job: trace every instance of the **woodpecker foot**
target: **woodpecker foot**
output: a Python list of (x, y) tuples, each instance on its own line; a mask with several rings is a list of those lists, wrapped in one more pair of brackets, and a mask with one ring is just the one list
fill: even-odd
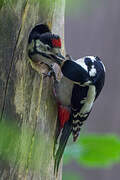
[(44, 76), (44, 78), (48, 77), (52, 77), (53, 76), (55, 81), (57, 81), (56, 76), (56, 74), (52, 66), (49, 66), (50, 71), (47, 73), (42, 73)]
[(66, 54), (66, 60), (73, 60), (71, 56), (68, 54)]

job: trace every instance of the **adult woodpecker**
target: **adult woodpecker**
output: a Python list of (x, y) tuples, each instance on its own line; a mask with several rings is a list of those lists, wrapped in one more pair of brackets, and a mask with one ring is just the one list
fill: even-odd
[(60, 49), (61, 51), (61, 40), (59, 36), (55, 34), (51, 33), (51, 32), (48, 28), (48, 27), (44, 25), (44, 31), (42, 30), (41, 25), (36, 25), (31, 32), (28, 41), (28, 55), (31, 60), (35, 63), (39, 63), (37, 64), (43, 63), (47, 64), (49, 67), (54, 63), (57, 58), (61, 59), (65, 58), (61, 55)]
[(66, 145), (68, 139), (71, 133), (72, 133), (73, 137), (73, 141), (76, 141), (79, 135), (80, 130), (83, 123), (88, 117), (92, 109), (94, 102), (100, 93), (104, 85), (105, 77), (105, 68), (102, 62), (99, 57), (91, 56), (87, 56), (79, 59), (75, 61), (73, 60), (68, 56), (67, 55), (67, 59), (62, 61), (57, 59), (57, 63), (60, 65), (63, 76), (60, 82), (57, 84), (56, 89), (56, 95), (58, 103), (58, 118), (60, 123), (60, 127), (57, 132), (56, 135), (56, 140), (60, 135), (59, 146), (56, 153), (55, 154), (55, 171), (58, 171), (59, 164)]

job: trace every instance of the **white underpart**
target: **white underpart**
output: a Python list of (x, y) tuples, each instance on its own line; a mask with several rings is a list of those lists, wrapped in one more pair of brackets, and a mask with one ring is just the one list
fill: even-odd
[(85, 98), (79, 102), (82, 104), (84, 104), (86, 102), (86, 98)]
[(36, 46), (40, 46), (42, 43), (41, 44), (40, 40), (36, 40)]
[(78, 64), (88, 72), (88, 68), (86, 64), (85, 63), (84, 58), (81, 58), (75, 61), (77, 64)]
[(56, 89), (56, 95), (59, 102), (64, 106), (70, 106), (71, 104), (71, 100), (73, 85), (74, 85), (73, 82), (64, 76), (63, 76), (59, 83), (60, 84), (55, 85), (58, 86), (54, 89)]
[(81, 86), (85, 87), (87, 85), (88, 87), (90, 83), (91, 85), (91, 81), (88, 81), (86, 82), (82, 85)]
[(43, 44), (40, 40), (36, 40), (35, 42), (36, 44), (36, 48), (38, 52), (42, 52), (42, 50), (46, 50), (43, 48), (45, 48), (45, 44)]
[[(78, 113), (73, 117), (77, 117), (79, 115), (81, 117), (85, 117), (88, 115), (85, 113), (89, 113), (93, 105), (93, 103), (95, 99), (96, 94), (96, 90), (94, 85), (90, 85), (88, 91), (88, 93), (86, 99), (84, 99), (84, 104), (79, 113)], [(83, 103), (83, 99), (82, 101), (79, 103)]]
[(97, 72), (95, 66), (93, 65), (92, 64), (91, 69), (89, 72), (90, 77), (94, 77), (95, 76)]

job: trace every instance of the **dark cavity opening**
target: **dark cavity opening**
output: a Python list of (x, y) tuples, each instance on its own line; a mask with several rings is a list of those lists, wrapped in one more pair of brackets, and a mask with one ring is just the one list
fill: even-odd
[(38, 36), (42, 34), (47, 32), (51, 32), (49, 28), (46, 24), (39, 24), (35, 26), (31, 31), (29, 35), (28, 43), (32, 43), (31, 42), (34, 37), (34, 36), (38, 35)]

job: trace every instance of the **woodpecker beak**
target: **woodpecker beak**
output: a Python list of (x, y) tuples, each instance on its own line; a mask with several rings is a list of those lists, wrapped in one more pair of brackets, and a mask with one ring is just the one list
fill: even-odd
[(60, 53), (58, 54), (57, 55), (58, 59), (65, 60), (64, 56), (60, 55), (62, 54)]
[(49, 46), (45, 46), (42, 42), (38, 40), (38, 42), (36, 39), (36, 45), (34, 41), (33, 40), (31, 44), (29, 44), (28, 49), (28, 54), (31, 60), (37, 63), (41, 62), (39, 63), (43, 62), (50, 65), (50, 64), (55, 63), (59, 64), (60, 65), (62, 64), (65, 59), (62, 55), (60, 49), (61, 48), (50, 48)]
[(53, 61), (60, 65), (62, 64), (65, 59), (64, 55), (63, 57), (59, 48), (53, 48), (52, 53), (54, 54), (51, 54), (51, 57), (55, 60)]
[(62, 70), (63, 75), (73, 81), (75, 82), (73, 83), (84, 85), (89, 85), (91, 83), (90, 78), (90, 77), (87, 71), (84, 67), (79, 64), (78, 64), (74, 61), (70, 60), (66, 60), (62, 66), (61, 70)]

